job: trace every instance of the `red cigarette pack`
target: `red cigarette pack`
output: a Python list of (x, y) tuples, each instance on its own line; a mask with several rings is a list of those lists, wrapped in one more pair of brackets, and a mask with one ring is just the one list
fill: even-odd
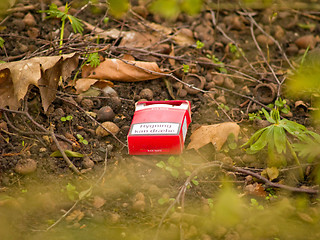
[(182, 153), (187, 132), (188, 127), (191, 121), (191, 117), (190, 102), (186, 100), (174, 100), (170, 101), (150, 101), (136, 102), (135, 111), (128, 135), (127, 137), (128, 143), (129, 154), (134, 155), (170, 154), (178, 154)]

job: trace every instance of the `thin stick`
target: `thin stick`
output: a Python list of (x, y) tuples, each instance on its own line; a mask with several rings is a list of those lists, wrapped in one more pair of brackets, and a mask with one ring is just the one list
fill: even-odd
[(58, 149), (62, 155), (62, 156), (67, 163), (70, 168), (76, 173), (80, 175), (81, 175), (80, 171), (78, 170), (68, 157), (65, 153), (64, 151), (57, 140), (53, 130), (52, 124), (50, 127), (50, 134)]

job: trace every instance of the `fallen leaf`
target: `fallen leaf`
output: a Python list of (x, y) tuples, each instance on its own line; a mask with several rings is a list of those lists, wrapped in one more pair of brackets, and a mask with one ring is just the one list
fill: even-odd
[(261, 185), (263, 184), (257, 183), (253, 183), (255, 184), (250, 184), (246, 186), (244, 190), (246, 193), (247, 194), (253, 195), (261, 197), (266, 197), (267, 195), (267, 194), (263, 186)]
[(279, 172), (278, 168), (274, 167), (269, 167), (271, 168), (267, 168), (262, 172), (266, 173), (266, 174), (270, 181), (274, 180), (275, 179), (279, 176)]
[(72, 212), (65, 218), (68, 223), (69, 221), (69, 223), (73, 221), (78, 222), (84, 217), (84, 213), (82, 211), (78, 210), (75, 210)]
[(106, 200), (105, 199), (98, 196), (95, 196), (93, 200), (93, 206), (96, 208), (101, 208), (106, 202)]
[(27, 60), (5, 63), (0, 64), (0, 107), (5, 107), (7, 106), (11, 109), (18, 109), (20, 106), (20, 102), (25, 96), (30, 85), (37, 86), (40, 90), (40, 94), (44, 111), (46, 112), (50, 104), (54, 101), (58, 85), (60, 80), (60, 75), (64, 79), (66, 79), (78, 65), (78, 55), (73, 53), (59, 56), (41, 57), (32, 58)]
[(90, 89), (91, 86), (96, 87), (102, 89), (108, 86), (112, 87), (113, 85), (113, 83), (109, 81), (105, 80), (101, 80), (89, 78), (80, 78), (82, 79), (77, 79), (75, 87), (78, 94), (85, 92)]
[(156, 73), (162, 73), (156, 62), (131, 61), (124, 61), (117, 59), (107, 59), (100, 63), (95, 69), (90, 66), (84, 66), (82, 70), (82, 76), (85, 78), (104, 79), (112, 81), (134, 82), (139, 81), (144, 81), (159, 78), (162, 76)]
[(233, 122), (226, 122), (224, 123), (205, 126), (202, 126), (195, 130), (190, 137), (191, 141), (188, 146), (187, 149), (193, 149), (197, 150), (202, 147), (211, 142), (215, 147), (218, 152), (220, 150), (230, 134), (234, 134), (235, 138), (235, 140), (237, 140), (239, 133), (240, 129), (239, 125)]

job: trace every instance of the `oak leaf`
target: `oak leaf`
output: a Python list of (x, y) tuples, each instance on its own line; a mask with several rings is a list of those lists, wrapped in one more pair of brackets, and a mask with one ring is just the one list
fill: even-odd
[(205, 126), (202, 126), (195, 130), (190, 137), (191, 141), (188, 146), (187, 149), (193, 149), (197, 150), (202, 147), (211, 142), (215, 147), (218, 152), (220, 150), (230, 134), (234, 135), (236, 140), (237, 140), (239, 133), (240, 129), (239, 125), (233, 122), (226, 122), (224, 123)]
[(55, 100), (58, 85), (61, 77), (62, 79), (66, 79), (78, 65), (78, 55), (73, 53), (59, 56), (39, 57), (32, 58), (28, 60), (16, 61), (17, 62), (2, 63), (0, 66), (0, 107), (4, 107), (8, 106), (11, 109), (17, 109), (20, 107), (21, 101), (25, 96), (30, 86), (33, 85), (39, 88), (44, 110), (46, 112), (49, 106)]
[(103, 79), (113, 81), (133, 82), (140, 81), (152, 80), (153, 79), (159, 78), (163, 75), (157, 73), (162, 73), (156, 62), (132, 61), (124, 61), (117, 59), (107, 59), (102, 62), (98, 66), (94, 68), (89, 65), (85, 65), (82, 70), (82, 77), (85, 78)]

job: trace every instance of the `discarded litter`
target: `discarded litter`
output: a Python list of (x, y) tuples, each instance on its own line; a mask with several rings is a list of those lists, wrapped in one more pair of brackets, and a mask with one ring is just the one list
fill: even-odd
[(191, 121), (191, 117), (190, 102), (185, 100), (174, 100), (170, 101), (148, 101), (136, 103), (136, 108), (127, 138), (128, 138), (128, 142), (129, 154), (135, 155), (168, 154), (178, 154), (182, 153), (187, 132), (187, 129)]

